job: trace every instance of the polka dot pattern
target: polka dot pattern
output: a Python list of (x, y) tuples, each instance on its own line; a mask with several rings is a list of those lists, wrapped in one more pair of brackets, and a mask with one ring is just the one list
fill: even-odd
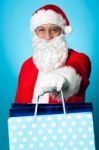
[(82, 113), (75, 113), (67, 114), (65, 120), (64, 118), (64, 114), (46, 115), (40, 115), (35, 118), (34, 116), (16, 117), (12, 117), (8, 119), (9, 133), (10, 150), (32, 150), (30, 149), (37, 150), (46, 150), (50, 149), (57, 150), (63, 149), (61, 150), (95, 150), (94, 137), (93, 123), (92, 114), (91, 112), (86, 112)]

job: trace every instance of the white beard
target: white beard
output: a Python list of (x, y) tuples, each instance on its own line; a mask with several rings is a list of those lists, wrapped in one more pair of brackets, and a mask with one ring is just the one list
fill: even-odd
[(34, 34), (33, 42), (34, 52), (33, 58), (34, 62), (34, 63), (38, 69), (39, 71), (46, 72), (50, 72), (55, 70), (60, 67), (64, 66), (65, 63), (68, 56), (68, 50), (66, 42), (64, 38), (64, 36), (62, 33), (60, 36), (53, 38), (55, 39), (47, 40), (49, 41), (40, 38)]

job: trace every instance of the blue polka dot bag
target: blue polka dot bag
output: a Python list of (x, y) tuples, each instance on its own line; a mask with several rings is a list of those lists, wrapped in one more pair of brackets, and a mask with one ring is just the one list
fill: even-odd
[(90, 103), (75, 103), (77, 104), (64, 103), (63, 96), (62, 99), (62, 104), (37, 104), (25, 104), (12, 104), (12, 108), (8, 111), (10, 111), (10, 115), (8, 120), (9, 138), (9, 150), (95, 150), (95, 140), (93, 122), (92, 104)]

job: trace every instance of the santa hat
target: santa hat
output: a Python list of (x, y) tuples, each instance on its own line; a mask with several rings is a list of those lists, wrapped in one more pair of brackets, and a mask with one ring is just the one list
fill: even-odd
[(44, 24), (48, 24), (49, 23), (54, 24), (62, 28), (63, 30), (66, 34), (70, 34), (72, 31), (72, 27), (71, 27), (67, 18), (65, 14), (58, 6), (49, 4), (47, 5), (46, 5), (42, 7), (32, 14), (31, 23), (31, 30), (33, 33), (35, 29), (40, 26)]

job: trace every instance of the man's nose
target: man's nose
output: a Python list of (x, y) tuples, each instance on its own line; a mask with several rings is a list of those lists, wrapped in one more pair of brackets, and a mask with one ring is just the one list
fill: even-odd
[(47, 40), (51, 40), (53, 37), (49, 31), (47, 31), (44, 36), (44, 39)]

